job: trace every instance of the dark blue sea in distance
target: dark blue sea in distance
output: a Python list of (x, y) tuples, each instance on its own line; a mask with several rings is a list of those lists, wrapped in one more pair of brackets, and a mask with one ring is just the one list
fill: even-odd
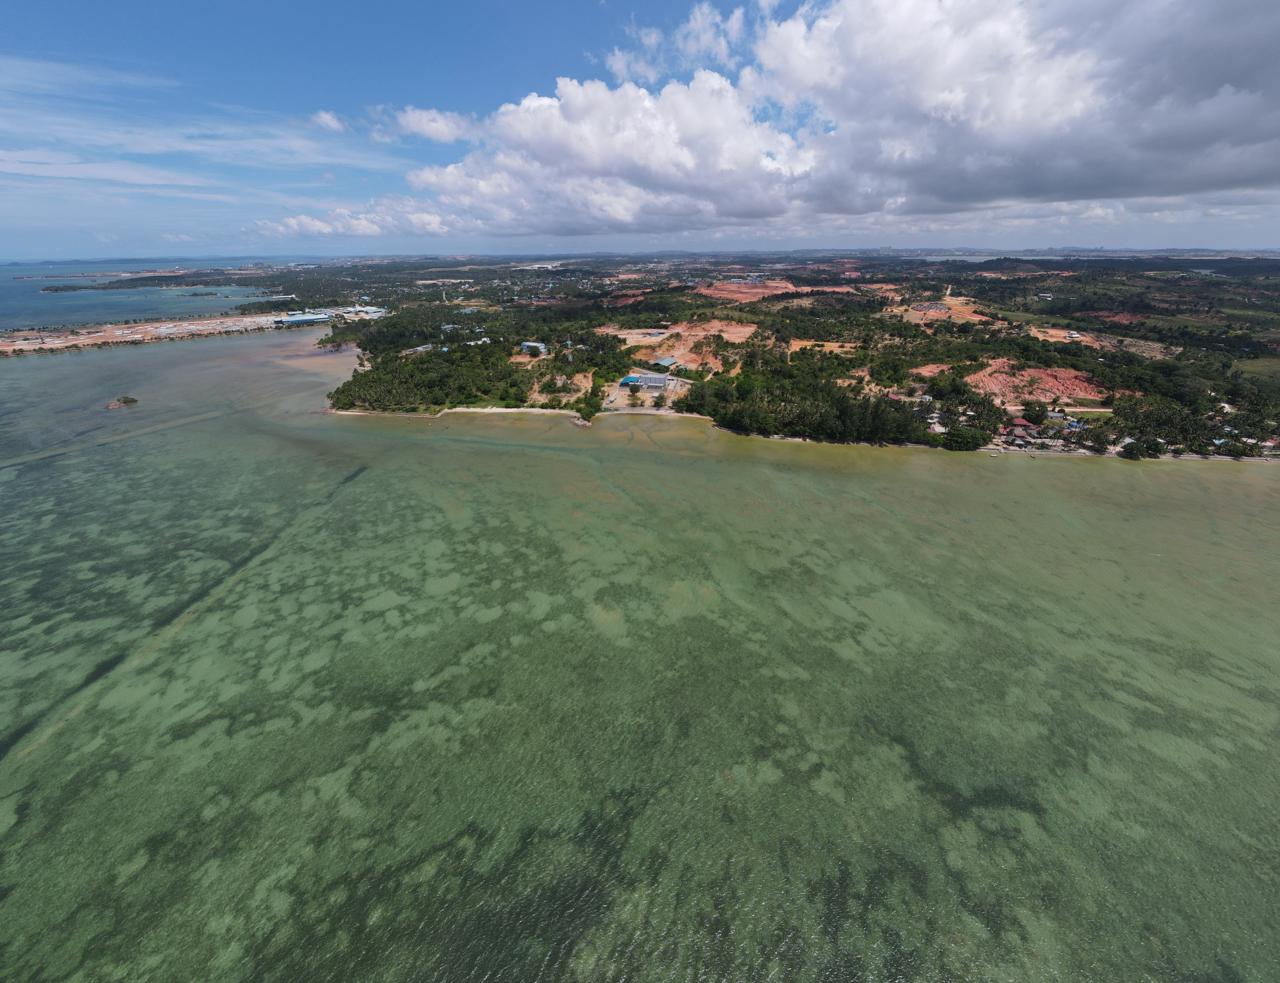
[[(246, 287), (207, 287), (143, 288), (124, 290), (88, 290), (60, 293), (43, 292), (43, 288), (53, 285), (103, 283), (122, 273), (240, 267), (259, 260), (228, 258), (213, 260), (111, 260), (0, 264), (0, 331), (36, 328), (47, 328), (148, 319), (183, 318), (224, 313), (259, 297), (258, 289)], [(213, 296), (191, 296), (197, 293)]]

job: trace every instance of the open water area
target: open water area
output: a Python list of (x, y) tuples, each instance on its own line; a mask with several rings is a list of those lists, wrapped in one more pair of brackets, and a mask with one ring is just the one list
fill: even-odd
[[(154, 319), (189, 318), (233, 312), (237, 306), (263, 299), (262, 293), (257, 288), (233, 286), (207, 287), (145, 287), (126, 289), (86, 289), (46, 292), (45, 287), (86, 287), (113, 282), (120, 273), (146, 271), (165, 272), (179, 265), (172, 261), (145, 262), (111, 261), (72, 261), (24, 264), (0, 264), (0, 331), (66, 327)], [(194, 261), (185, 269), (233, 266), (238, 260)]]
[[(559, 416), (350, 417), (323, 413), (324, 393), (350, 370), (351, 356), (310, 353), (314, 331), (0, 360), (0, 977), (6, 980), (855, 981), (1274, 981), (1280, 977), (1280, 464), (1020, 458), (737, 438), (696, 420), (604, 415), (586, 430)], [(139, 404), (108, 412), (103, 404), (127, 393)]]

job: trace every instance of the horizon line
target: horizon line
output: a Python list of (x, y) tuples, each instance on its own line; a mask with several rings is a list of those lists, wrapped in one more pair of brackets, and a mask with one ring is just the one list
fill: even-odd
[(709, 257), (726, 256), (824, 254), (856, 256), (909, 256), (923, 254), (987, 255), (997, 258), (1021, 258), (1029, 254), (1057, 254), (1064, 258), (1085, 255), (1137, 255), (1154, 257), (1180, 255), (1216, 254), (1223, 258), (1280, 258), (1280, 247), (1138, 247), (1041, 246), (1013, 248), (957, 246), (925, 246), (885, 247), (800, 247), (785, 249), (676, 249), (564, 251), (477, 251), (358, 253), (264, 253), (234, 252), (207, 254), (178, 254), (142, 256), (76, 256), (21, 259), (0, 259), (0, 266), (15, 266), (66, 263), (142, 263), (243, 260), (293, 262), (306, 261), (329, 262), (369, 260), (462, 259), (487, 258), (517, 259), (532, 258), (562, 259), (673, 256)]

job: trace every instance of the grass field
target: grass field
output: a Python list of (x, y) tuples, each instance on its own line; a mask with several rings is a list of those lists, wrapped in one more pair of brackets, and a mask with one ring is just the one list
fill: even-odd
[(1254, 308), (1223, 308), (1223, 314), (1231, 318), (1242, 319), (1272, 326), (1280, 326), (1280, 312), (1266, 310)]
[(995, 311), (999, 317), (1012, 323), (1023, 324), (1041, 325), (1053, 327), (1071, 327), (1076, 326), (1078, 322), (1071, 318), (1033, 312), (1017, 311), (1004, 309), (1000, 309)]
[(1275, 379), (1280, 379), (1280, 356), (1263, 358), (1238, 360), (1233, 366), (1248, 376)]

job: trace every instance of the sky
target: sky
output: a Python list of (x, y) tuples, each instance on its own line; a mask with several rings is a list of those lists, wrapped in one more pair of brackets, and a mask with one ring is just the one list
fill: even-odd
[(1007, 249), (1058, 246), (1280, 249), (1280, 3), (1264, 0), (755, 0), (744, 4), (563, 0), (554, 4), (474, 0), (464, 3), (221, 0), (213, 6), (120, 0), (110, 4), (9, 0), (0, 32), (0, 260), (125, 256), (338, 255), (963, 246)]

